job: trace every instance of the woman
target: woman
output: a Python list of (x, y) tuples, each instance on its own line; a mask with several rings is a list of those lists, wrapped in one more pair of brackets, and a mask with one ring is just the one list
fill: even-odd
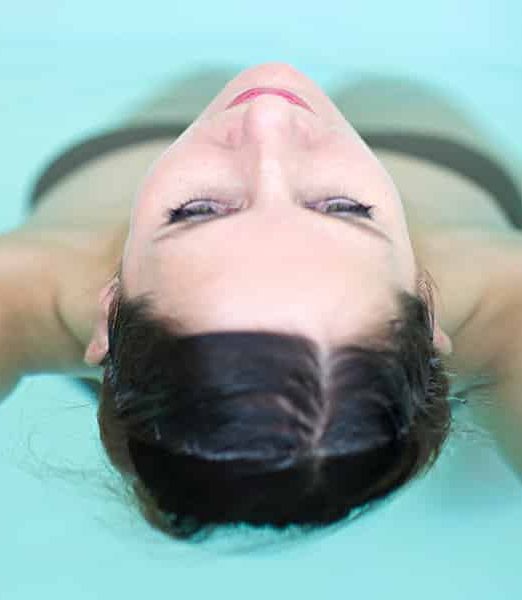
[(4, 389), (7, 394), (22, 374), (46, 371), (75, 374), (102, 382), (98, 417), (102, 441), (111, 460), (133, 488), (144, 516), (156, 527), (178, 538), (225, 523), (322, 525), (336, 521), (388, 495), (433, 464), (450, 432), (449, 376), (453, 373), (465, 382), (478, 375), (496, 376), (500, 371), (512, 270), (519, 255), (522, 201), (513, 179), (487, 157), (489, 142), (449, 105), (406, 84), (380, 82), (352, 86), (337, 96), (346, 114), (311, 80), (288, 64), (268, 63), (245, 70), (229, 81), (187, 128), (181, 95), (174, 90), (133, 115), (118, 131), (83, 142), (55, 161), (38, 181), (32, 197), (38, 205), (23, 226), (3, 236), (1, 252), (3, 293)]

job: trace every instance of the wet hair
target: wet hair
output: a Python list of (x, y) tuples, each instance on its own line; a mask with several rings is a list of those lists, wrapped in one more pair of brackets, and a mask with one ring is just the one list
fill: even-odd
[(397, 290), (394, 316), (350, 344), (322, 350), (312, 338), (274, 331), (220, 331), (188, 336), (174, 317), (156, 315), (151, 296), (128, 297), (122, 284), (118, 281), (108, 316), (109, 350), (101, 364), (105, 367), (98, 416), (101, 439), (110, 461), (131, 487), (140, 512), (152, 526), (175, 538), (193, 538), (226, 524), (270, 525), (278, 530), (291, 526), (308, 530), (334, 523), (383, 499), (434, 464), (450, 431), (451, 410), (448, 398), (449, 380), (433, 340), (433, 306), (431, 285), (423, 278), (417, 278), (417, 294)]

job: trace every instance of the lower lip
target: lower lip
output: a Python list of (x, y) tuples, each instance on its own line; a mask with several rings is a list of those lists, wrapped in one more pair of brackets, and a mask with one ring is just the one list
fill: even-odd
[(237, 105), (252, 99), (263, 94), (270, 94), (280, 96), (284, 98), (291, 103), (298, 105), (312, 112), (314, 112), (310, 106), (300, 97), (287, 90), (279, 88), (265, 87), (259, 87), (257, 88), (252, 88), (245, 91), (236, 96), (231, 103), (227, 105), (226, 109), (230, 108)]

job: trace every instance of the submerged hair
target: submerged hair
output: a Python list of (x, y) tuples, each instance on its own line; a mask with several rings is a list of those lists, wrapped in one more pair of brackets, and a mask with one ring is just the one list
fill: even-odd
[(102, 443), (109, 458), (132, 489), (143, 517), (154, 527), (175, 538), (190, 538), (225, 524), (270, 525), (279, 529), (293, 525), (308, 529), (336, 522), (387, 496), (434, 464), (450, 431), (449, 379), (433, 341), (433, 303), (430, 285), (421, 293), (422, 279), (417, 281), (417, 295), (398, 291), (394, 318), (381, 323), (379, 328), (354, 343), (322, 350), (312, 338), (273, 331), (226, 331), (184, 336), (182, 324), (171, 317), (156, 315), (149, 295), (130, 299), (119, 284), (110, 307), (108, 320), (109, 350), (102, 363), (105, 368), (98, 417)]

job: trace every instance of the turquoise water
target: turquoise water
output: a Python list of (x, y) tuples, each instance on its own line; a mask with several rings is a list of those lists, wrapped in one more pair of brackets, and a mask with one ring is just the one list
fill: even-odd
[[(522, 591), (519, 548), (522, 531), (522, 484), (488, 438), (479, 434), (452, 436), (435, 468), (383, 505), (359, 520), (306, 539), (290, 540), (244, 533), (221, 537), (202, 546), (173, 542), (155, 530), (101, 488), (100, 479), (110, 478), (104, 462), (92, 402), (70, 379), (51, 375), (26, 378), (0, 408), (1, 536), (2, 600), (28, 600), (34, 597), (81, 600), (116, 597), (133, 598), (175, 596), (245, 598), (362, 598), (485, 599), (515, 597)], [(326, 88), (366, 73), (413, 76), (433, 83), (457, 97), (511, 154), (522, 156), (522, 46), (519, 33), (522, 11), (517, 2), (438, 2), (436, 7), (418, 9), (415, 2), (353, 4), (328, 2), (310, 8), (267, 0), (258, 6), (225, 0), (218, 5), (151, 1), (136, 9), (120, 0), (107, 4), (94, 0), (88, 4), (71, 2), (21, 3), (3, 9), (0, 21), (1, 125), (0, 231), (8, 231), (24, 220), (26, 197), (36, 174), (55, 153), (82, 136), (108, 126), (158, 86), (196, 66), (217, 64), (239, 69), (270, 60), (290, 62)], [(465, 406), (455, 412), (464, 424), (469, 418)]]

